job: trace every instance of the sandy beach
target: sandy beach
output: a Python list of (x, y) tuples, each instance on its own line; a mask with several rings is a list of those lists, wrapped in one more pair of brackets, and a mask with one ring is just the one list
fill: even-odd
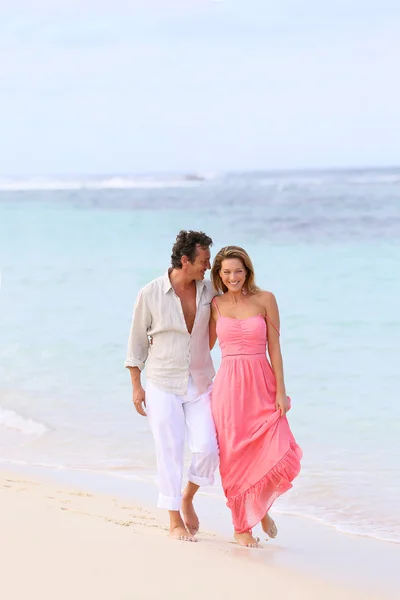
[[(263, 542), (263, 547), (255, 551), (241, 548), (228, 537), (212, 531), (201, 531), (196, 544), (173, 541), (168, 538), (163, 513), (128, 501), (122, 497), (99, 493), (60, 484), (56, 481), (1, 469), (0, 474), (0, 488), (2, 547), (2, 597), (6, 600), (38, 599), (113, 600), (173, 598), (213, 599), (240, 598), (257, 594), (286, 598), (325, 600), (334, 599), (386, 599), (398, 597), (395, 565), (399, 555), (399, 546), (346, 536), (298, 519), (280, 518), (282, 529), (279, 540)], [(322, 555), (332, 567), (331, 572), (321, 561)], [(368, 572), (373, 570), (378, 576), (370, 580)], [(344, 563), (351, 567), (348, 573), (343, 567)]]

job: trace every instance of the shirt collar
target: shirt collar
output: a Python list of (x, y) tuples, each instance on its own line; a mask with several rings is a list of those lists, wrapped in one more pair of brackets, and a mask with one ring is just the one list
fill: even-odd
[(167, 270), (164, 275), (163, 278), (163, 289), (165, 294), (167, 294), (172, 288), (172, 287), (169, 276), (169, 270)]

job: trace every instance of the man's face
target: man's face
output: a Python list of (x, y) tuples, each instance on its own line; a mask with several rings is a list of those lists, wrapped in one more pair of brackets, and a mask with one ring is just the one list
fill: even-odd
[(187, 264), (188, 268), (187, 272), (190, 277), (194, 280), (199, 281), (203, 280), (206, 272), (208, 270), (211, 268), (210, 261), (211, 254), (209, 249), (204, 249), (198, 246), (196, 258), (193, 263), (188, 262)]

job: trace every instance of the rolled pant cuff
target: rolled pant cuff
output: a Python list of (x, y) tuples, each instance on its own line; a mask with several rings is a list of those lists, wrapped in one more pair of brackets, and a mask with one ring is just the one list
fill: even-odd
[(169, 510), (174, 511), (179, 511), (181, 506), (181, 496), (177, 497), (170, 497), (159, 494), (158, 499), (157, 507), (160, 508)]
[(188, 473), (188, 480), (196, 485), (200, 486), (207, 485), (212, 485), (214, 482), (214, 476), (206, 477), (197, 476), (190, 473)]

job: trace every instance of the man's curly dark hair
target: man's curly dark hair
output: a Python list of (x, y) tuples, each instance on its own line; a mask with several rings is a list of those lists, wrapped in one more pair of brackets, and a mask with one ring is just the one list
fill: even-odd
[(178, 269), (182, 268), (181, 258), (186, 255), (190, 262), (194, 263), (197, 253), (197, 248), (200, 247), (205, 250), (212, 246), (213, 242), (211, 238), (204, 233), (190, 230), (181, 230), (178, 234), (172, 249), (171, 260), (171, 264), (173, 268)]

